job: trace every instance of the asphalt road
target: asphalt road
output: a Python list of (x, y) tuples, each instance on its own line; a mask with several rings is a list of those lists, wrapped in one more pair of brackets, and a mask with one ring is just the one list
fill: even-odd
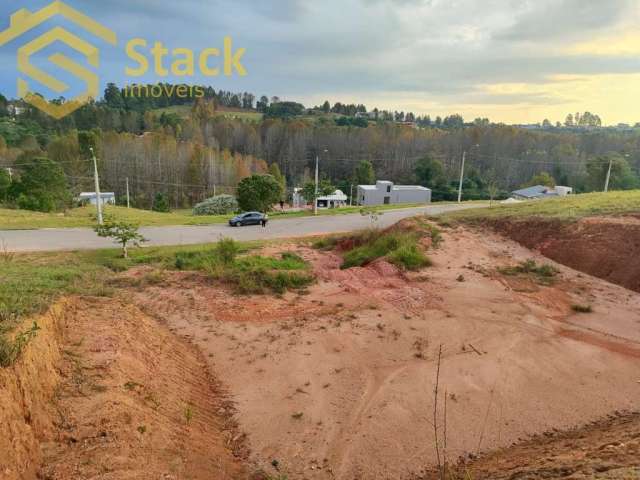
[[(152, 246), (185, 245), (215, 242), (221, 237), (230, 237), (241, 241), (297, 237), (345, 232), (365, 228), (370, 225), (370, 219), (357, 213), (345, 215), (327, 215), (316, 217), (284, 218), (270, 221), (265, 229), (259, 226), (249, 226), (236, 228), (223, 224), (204, 226), (179, 226), (143, 227), (139, 230), (148, 241), (145, 245)], [(92, 229), (84, 228), (67, 228), (63, 229), (19, 230), (0, 230), (0, 247), (12, 252), (84, 250), (107, 248), (116, 246), (111, 240), (98, 237)], [(389, 226), (404, 218), (426, 213), (432, 215), (463, 209), (479, 207), (483, 205), (434, 205), (425, 207), (386, 211), (379, 217), (378, 225), (382, 227)]]

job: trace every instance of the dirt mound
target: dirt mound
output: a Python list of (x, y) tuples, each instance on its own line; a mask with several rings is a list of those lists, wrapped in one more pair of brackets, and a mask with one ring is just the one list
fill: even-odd
[(127, 479), (239, 479), (246, 478), (240, 460), (248, 454), (233, 418), (234, 408), (212, 377), (199, 353), (135, 307), (110, 299), (65, 300), (37, 321), (40, 329), (14, 367), (0, 371), (0, 432), (0, 476), (3, 480), (45, 478), (50, 480), (78, 478)]
[(62, 382), (58, 395), (57, 407), (60, 413), (58, 438), (43, 446), (44, 458), (43, 476), (49, 479), (90, 478), (138, 479), (147, 478), (234, 479), (243, 478), (242, 468), (232, 453), (243, 454), (242, 436), (238, 434), (232, 417), (234, 410), (208, 372), (204, 362), (195, 350), (178, 339), (136, 308), (110, 299), (97, 299), (78, 301), (73, 311), (67, 317), (64, 327), (64, 359), (61, 370)]
[(559, 221), (539, 220), (514, 221), (508, 220), (494, 220), (490, 225), (495, 229), (529, 248), (535, 249), (551, 259), (575, 269), (636, 291), (640, 293), (640, 223), (636, 217), (626, 217), (604, 218), (599, 217), (583, 219), (577, 222), (568, 224)]
[[(476, 480), (509, 480), (516, 479), (539, 480), (552, 478), (628, 480), (640, 478), (640, 412), (610, 417), (583, 427), (565, 432), (550, 431), (514, 446), (492, 453), (474, 461), (458, 465), (448, 478), (472, 478)], [(414, 479), (417, 480), (435, 480), (439, 478), (436, 470), (432, 470)]]
[[(58, 363), (61, 355), (59, 326), (66, 304), (61, 302), (50, 309), (48, 313), (37, 319), (39, 330), (14, 366), (0, 370), (0, 447), (0, 478), (7, 480), (34, 478), (42, 459), (39, 446), (39, 440), (45, 438), (53, 438), (55, 430), (54, 421), (56, 413), (51, 401), (59, 381), (59, 375), (55, 367)], [(30, 320), (22, 326), (27, 327), (31, 325)]]

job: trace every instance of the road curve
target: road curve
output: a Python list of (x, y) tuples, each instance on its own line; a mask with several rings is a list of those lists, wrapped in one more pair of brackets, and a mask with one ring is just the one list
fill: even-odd
[[(229, 237), (241, 241), (298, 237), (353, 231), (370, 226), (370, 219), (358, 214), (326, 215), (315, 217), (283, 218), (271, 221), (265, 229), (259, 226), (250, 226), (234, 228), (224, 224), (218, 224), (206, 226), (179, 226), (141, 227), (140, 232), (149, 241), (144, 245), (151, 246), (185, 245), (215, 242), (221, 237)], [(91, 228), (63, 228), (58, 229), (22, 230), (0, 230), (0, 243), (6, 251), (17, 252), (87, 250), (115, 247), (111, 240), (98, 237)], [(434, 215), (457, 210), (482, 207), (482, 204), (464, 205), (448, 204), (386, 211), (379, 217), (378, 225), (386, 227), (404, 218), (422, 214)]]

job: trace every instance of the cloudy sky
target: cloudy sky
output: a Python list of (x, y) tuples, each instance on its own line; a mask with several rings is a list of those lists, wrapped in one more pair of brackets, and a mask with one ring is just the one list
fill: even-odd
[[(637, 104), (640, 99), (640, 3), (636, 0), (185, 0), (174, 1), (130, 0), (67, 0), (67, 4), (85, 13), (118, 33), (118, 47), (101, 44), (101, 65), (98, 71), (102, 82), (167, 81), (210, 84), (217, 88), (246, 91), (300, 101), (307, 105), (319, 104), (326, 99), (432, 115), (462, 114), (467, 120), (480, 116), (509, 123), (522, 123), (563, 120), (567, 113), (587, 110), (599, 114), (607, 124), (640, 122)], [(160, 77), (152, 73), (132, 80), (125, 75), (125, 65), (136, 66), (125, 54), (125, 44), (134, 37), (163, 42), (169, 48), (221, 48), (224, 36), (231, 36), (234, 46), (247, 49), (242, 61), (249, 74), (245, 77)], [(65, 20), (52, 20), (0, 49), (0, 90), (7, 98), (16, 96), (16, 49), (22, 42), (37, 37), (53, 25), (61, 25), (81, 35), (81, 31)], [(12, 1), (0, 5), (0, 29), (8, 28), (10, 15), (20, 7), (35, 11), (51, 2), (46, 0)], [(58, 44), (48, 47), (32, 62), (63, 79), (54, 66), (47, 65), (46, 56), (60, 50), (72, 57), (75, 53)], [(71, 96), (83, 86), (70, 78)], [(35, 84), (32, 89), (46, 92)]]

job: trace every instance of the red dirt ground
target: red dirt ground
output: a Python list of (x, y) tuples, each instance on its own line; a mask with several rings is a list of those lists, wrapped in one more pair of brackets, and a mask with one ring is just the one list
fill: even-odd
[(525, 246), (539, 251), (544, 255), (560, 263), (635, 291), (640, 293), (640, 218), (635, 216), (623, 217), (595, 217), (587, 218), (568, 224), (557, 221), (541, 220), (512, 221), (501, 220), (490, 223), (493, 228)]
[[(303, 295), (290, 293), (281, 297), (236, 297), (224, 287), (201, 278), (167, 274), (167, 284), (145, 287), (133, 295), (133, 302), (203, 351), (215, 376), (227, 387), (238, 408), (237, 419), (251, 449), (251, 464), (274, 475), (285, 474), (291, 479), (354, 479), (407, 478), (436, 462), (433, 435), (433, 396), (438, 346), (444, 348), (439, 391), (448, 398), (447, 431), (449, 460), (498, 449), (553, 429), (567, 429), (582, 425), (613, 412), (637, 410), (640, 405), (640, 295), (557, 264), (561, 273), (553, 286), (540, 285), (530, 276), (504, 276), (496, 270), (531, 258), (544, 264), (546, 258), (500, 236), (459, 228), (445, 232), (443, 246), (431, 253), (434, 267), (406, 275), (382, 260), (359, 269), (339, 270), (340, 255), (289, 245), (313, 264), (320, 282)], [(592, 306), (593, 313), (579, 314), (571, 309), (576, 304)], [(437, 419), (441, 438), (443, 417), (441, 409)]]

